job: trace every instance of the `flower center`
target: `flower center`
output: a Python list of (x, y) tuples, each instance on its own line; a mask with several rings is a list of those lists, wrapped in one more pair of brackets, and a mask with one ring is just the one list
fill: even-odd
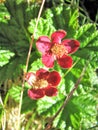
[(47, 87), (48, 86), (48, 82), (44, 79), (39, 79), (35, 81), (32, 85), (34, 89), (38, 89)]
[(54, 44), (52, 48), (51, 49), (52, 53), (58, 57), (62, 57), (66, 52), (67, 55), (68, 51), (67, 51), (65, 46), (61, 44)]

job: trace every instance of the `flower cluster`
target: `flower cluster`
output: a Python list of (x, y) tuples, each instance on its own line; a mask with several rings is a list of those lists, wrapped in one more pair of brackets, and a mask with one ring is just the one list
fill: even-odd
[(28, 94), (31, 99), (38, 99), (44, 97), (45, 95), (47, 96), (51, 96), (49, 97), (54, 96), (58, 95), (57, 94), (57, 90), (58, 91), (56, 87), (57, 87), (57, 86), (60, 82), (61, 78), (58, 72), (54, 71), (50, 72), (46, 70), (41, 68), (42, 69), (39, 69), (36, 73), (36, 74), (32, 72), (27, 73), (25, 77), (27, 82), (28, 82), (28, 84), (32, 86), (32, 88), (28, 90)]
[[(50, 39), (48, 36), (40, 36), (36, 42), (36, 46), (38, 50), (42, 53), (42, 62), (45, 66), (49, 68), (53, 68), (54, 66), (54, 61), (57, 60), (57, 63), (63, 68), (69, 68), (71, 67), (73, 62), (72, 57), (68, 54), (71, 54), (77, 51), (80, 45), (79, 41), (72, 39), (63, 39), (66, 35), (67, 33), (63, 30), (60, 30), (53, 32)], [(28, 96), (32, 99), (39, 99), (45, 96), (56, 96), (58, 91), (57, 88), (61, 80), (61, 78), (60, 74), (56, 71), (52, 71), (50, 72), (42, 68), (38, 70), (37, 71), (36, 73), (30, 72), (27, 73), (25, 77), (25, 78), (28, 83), (32, 88), (28, 90)]]

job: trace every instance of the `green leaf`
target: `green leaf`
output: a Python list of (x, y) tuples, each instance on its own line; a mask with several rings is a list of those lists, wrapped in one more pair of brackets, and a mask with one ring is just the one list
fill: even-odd
[[(36, 39), (40, 36), (43, 35), (51, 35), (51, 33), (55, 31), (55, 27), (54, 29), (53, 25), (51, 25), (49, 21), (45, 19), (41, 18), (40, 18), (39, 22), (36, 32), (35, 40)], [(32, 34), (34, 31), (36, 23), (36, 19), (32, 19), (34, 20), (31, 20), (30, 25), (28, 28), (29, 32)]]
[(2, 105), (0, 103), (0, 118), (1, 120), (2, 112), (3, 110), (4, 112), (4, 109)]
[(16, 25), (12, 19), (12, 23), (10, 24), (2, 24), (4, 23), (0, 24), (0, 30), (3, 30), (1, 31), (0, 32), (0, 36), (1, 40), (0, 38), (0, 44), (8, 43), (10, 45), (19, 45), (19, 43), (17, 43), (21, 40), (25, 42), (23, 43), (28, 43), (28, 36), (27, 38), (26, 34), (22, 28), (21, 31), (19, 26), (17, 26), (17, 23)]
[[(17, 1), (13, 0), (12, 2), (9, 0), (7, 0), (5, 3), (6, 7), (8, 8), (9, 12), (10, 13), (12, 17), (14, 17), (16, 21), (17, 21), (20, 26), (23, 26), (24, 25), (24, 21), (23, 10), (23, 3), (18, 4)], [(17, 3), (17, 4), (16, 5), (16, 3)]]
[[(73, 74), (69, 72), (66, 77), (63, 77), (63, 86), (62, 85), (61, 83), (61, 88), (64, 86), (65, 90), (64, 92), (63, 90), (63, 93), (68, 94), (74, 86), (74, 84), (77, 78), (76, 78), (74, 74), (73, 76)], [(65, 72), (65, 74), (66, 74), (66, 73)]]
[(73, 100), (73, 102), (78, 105), (78, 107), (81, 111), (82, 119), (85, 118), (83, 115), (87, 116), (86, 117), (86, 120), (90, 122), (91, 122), (91, 119), (93, 121), (95, 117), (93, 117), (91, 116), (95, 114), (96, 116), (96, 111), (97, 113), (96, 108), (97, 107), (95, 107), (97, 103), (97, 99), (95, 98), (94, 97), (91, 93), (85, 94), (83, 94), (81, 93), (78, 98), (76, 96)]
[(98, 31), (96, 30), (96, 26), (93, 24), (89, 24), (91, 23), (87, 24), (86, 24), (80, 27), (74, 36), (74, 38), (80, 41), (80, 48), (83, 48), (89, 45), (93, 46), (96, 42), (98, 44), (97, 40), (98, 42)]
[(29, 70), (29, 71), (34, 72), (35, 72), (40, 68), (44, 68), (44, 64), (43, 66), (41, 59), (39, 58), (36, 60), (32, 63), (31, 62), (31, 66)]
[(80, 49), (73, 55), (80, 57), (84, 59), (88, 59), (90, 56), (93, 60), (95, 54), (97, 54), (98, 52), (98, 46), (97, 48), (98, 44), (98, 31), (96, 29), (94, 24), (88, 24), (81, 26), (79, 30), (77, 31), (75, 35), (75, 39), (78, 39), (80, 42)]
[(78, 12), (78, 8), (74, 6), (66, 5), (62, 5), (62, 4), (56, 7), (54, 7), (51, 9), (46, 10), (43, 16), (45, 17), (43, 18), (45, 18), (52, 23), (54, 27), (58, 30), (59, 29), (63, 29), (67, 31), (67, 37), (71, 37), (69, 38), (73, 37), (74, 34), (79, 25), (78, 24), (78, 14), (79, 16)]
[(13, 85), (15, 86), (11, 86), (13, 87), (9, 89), (9, 96), (10, 96), (17, 102), (21, 101), (20, 100), (20, 95), (22, 88), (19, 86)]
[[(22, 70), (25, 63), (26, 63), (26, 59), (29, 47), (30, 34), (28, 33), (27, 28), (24, 27), (24, 20), (18, 19), (17, 14), (20, 17), (22, 15), (27, 18), (31, 12), (32, 15), (34, 12), (34, 16), (33, 16), (34, 18), (36, 14), (36, 10), (37, 12), (38, 8), (34, 7), (34, 4), (32, 8), (30, 7), (28, 7), (27, 3), (23, 2), (24, 3), (18, 3), (18, 5), (16, 0), (10, 1), (12, 0), (7, 0), (5, 4), (11, 16), (11, 19), (9, 19), (8, 23), (0, 23), (0, 57), (0, 82), (4, 82), (7, 79), (14, 79), (22, 74)], [(26, 18), (25, 20), (26, 27), (29, 22), (28, 20), (26, 23)], [(20, 15), (19, 11), (24, 14), (22, 14)], [(21, 24), (22, 26), (20, 30), (20, 28)], [(29, 21), (30, 19), (30, 18), (28, 19)], [(35, 59), (33, 58), (32, 58), (33, 60)], [(31, 17), (31, 15), (29, 16)]]
[(58, 97), (57, 96), (52, 98), (48, 97), (44, 97), (44, 98), (40, 100), (39, 99), (37, 103), (38, 107), (37, 110), (40, 115), (46, 115), (47, 117), (52, 116), (55, 114), (59, 107), (59, 105), (60, 107), (62, 103), (62, 99), (58, 99), (60, 98)]
[[(22, 113), (25, 113), (32, 112), (35, 107), (36, 109), (36, 100), (33, 100), (28, 97), (27, 90), (28, 90), (27, 85), (24, 89), (24, 91), (22, 103)], [(20, 97), (22, 88), (21, 86), (18, 86), (14, 84), (9, 90), (8, 93), (9, 93), (9, 97), (10, 95), (12, 99), (13, 97), (13, 100), (16, 100), (14, 101), (19, 102), (20, 101)]]
[(36, 102), (38, 101), (30, 99), (30, 97), (28, 97), (27, 90), (25, 87), (23, 98), (22, 107), (22, 113), (26, 113), (34, 111), (32, 110), (37, 107), (37, 106)]
[(10, 18), (10, 16), (7, 10), (4, 5), (5, 4), (1, 4), (0, 2), (0, 22), (7, 23)]
[(61, 118), (62, 119), (64, 120), (65, 118), (66, 123), (66, 127), (72, 126), (74, 129), (78, 129), (80, 125), (81, 118), (80, 113), (80, 109), (79, 111), (78, 105), (77, 105), (71, 101), (67, 104), (67, 105), (63, 111)]
[[(0, 23), (0, 47), (1, 53), (4, 49), (5, 53), (2, 53), (2, 55), (0, 55), (0, 80), (1, 84), (3, 82), (7, 79), (14, 79), (14, 80), (19, 76), (21, 76), (23, 69), (24, 64), (26, 64), (26, 60), (29, 47), (29, 44), (31, 39), (30, 34), (27, 30), (27, 27), (31, 18), (33, 18), (37, 17), (39, 6), (38, 6), (34, 4), (30, 6), (23, 0), (12, 0), (14, 1), (9, 0), (5, 2), (5, 7), (8, 11), (11, 16), (11, 17), (8, 22), (9, 23)], [(32, 55), (33, 54), (34, 57), (30, 60), (30, 63), (34, 61), (35, 59), (39, 57), (37, 53), (34, 51), (35, 52), (30, 54)], [(33, 17), (32, 15), (33, 13)], [(12, 55), (13, 54), (15, 55)]]
[(14, 53), (13, 53), (8, 50), (0, 50), (0, 65), (1, 67), (9, 62), (10, 58), (14, 56)]
[[(16, 0), (10, 1), (12, 0), (7, 0), (5, 3), (5, 5), (7, 8), (9, 12), (12, 17), (13, 18), (14, 18), (16, 22), (17, 22), (19, 26), (24, 27), (22, 26), (27, 26), (28, 25), (31, 18), (37, 17), (39, 9), (39, 6), (38, 5), (34, 5), (28, 6), (28, 3), (26, 1), (22, 0)], [(33, 13), (33, 17), (32, 15)]]
[(95, 53), (86, 48), (81, 48), (83, 49), (80, 48), (77, 52), (76, 51), (74, 55), (81, 58), (82, 59), (88, 60), (90, 58), (88, 57), (93, 57), (94, 55), (93, 54)]
[(98, 52), (98, 46), (90, 46), (92, 47), (87, 47), (87, 49), (93, 51)]
[(0, 67), (0, 82), (3, 82), (8, 79), (13, 79), (17, 78), (17, 77), (22, 75), (23, 70), (23, 66), (25, 62), (25, 58), (24, 60), (21, 56), (21, 58), (17, 57), (14, 57), (10, 60), (11, 61), (2, 67)]

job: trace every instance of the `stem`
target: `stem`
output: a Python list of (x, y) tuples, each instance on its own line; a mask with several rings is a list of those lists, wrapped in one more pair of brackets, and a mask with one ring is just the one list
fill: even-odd
[(80, 59), (80, 58), (72, 65), (73, 66), (69, 68), (66, 72), (63, 77), (65, 77), (71, 70), (78, 62)]
[(63, 104), (56, 113), (50, 120), (46, 126), (45, 130), (51, 130), (52, 126), (54, 120), (58, 115), (66, 106), (68, 102), (73, 95), (74, 91), (78, 88), (78, 86), (81, 81), (83, 77), (85, 72), (88, 65), (88, 61), (87, 63), (84, 67), (82, 71), (80, 76), (76, 82), (76, 85), (75, 83), (74, 87), (68, 95), (65, 100)]
[(3, 100), (2, 102), (1, 93), (0, 96), (0, 104), (2, 105), (2, 109), (3, 109), (1, 112), (0, 119), (3, 119), (1, 120), (2, 130), (4, 130), (6, 129), (6, 119), (7, 121), (6, 116), (6, 108), (5, 107), (8, 100), (9, 94), (8, 92), (5, 98), (3, 103)]
[[(27, 71), (30, 58), (30, 56), (33, 44), (34, 40), (34, 36), (35, 36), (38, 24), (40, 18), (43, 8), (45, 1), (46, 0), (43, 0), (40, 8), (38, 16), (35, 27), (34, 32), (32, 36), (32, 39), (31, 40), (29, 49), (27, 58), (26, 62), (26, 66), (25, 73), (28, 72)], [(20, 130), (21, 120), (20, 121), (21, 116), (21, 112), (22, 102), (24, 90), (24, 88), (25, 84), (24, 86), (25, 80), (25, 74), (23, 76), (22, 88), (20, 98), (19, 108), (18, 115), (18, 119), (17, 130)]]
[(5, 126), (6, 122), (5, 124), (6, 120), (5, 115), (4, 105), (1, 97), (1, 93), (0, 96), (0, 104), (2, 105), (2, 109), (3, 109), (1, 113), (0, 118), (2, 119), (1, 122), (2, 130), (5, 130)]
[(32, 48), (35, 34), (36, 34), (36, 32), (38, 24), (42, 11), (45, 1), (46, 0), (43, 0), (40, 8), (38, 16), (35, 27), (34, 32), (32, 36), (32, 39), (31, 40), (29, 49), (26, 63), (26, 68), (25, 72), (27, 72), (28, 66), (29, 61)]

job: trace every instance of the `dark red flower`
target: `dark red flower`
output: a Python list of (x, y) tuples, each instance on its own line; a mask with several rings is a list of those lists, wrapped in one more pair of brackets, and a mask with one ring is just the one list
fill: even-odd
[(44, 97), (45, 95), (47, 96), (51, 96), (49, 97), (53, 96), (56, 96), (58, 91), (56, 87), (57, 87), (57, 86), (60, 82), (61, 78), (59, 73), (56, 71), (54, 71), (50, 72), (46, 70), (41, 68), (42, 69), (39, 69), (36, 73), (36, 74), (32, 72), (28, 72), (25, 77), (26, 80), (31, 87), (32, 85), (32, 88), (28, 90), (28, 96), (32, 99), (38, 99)]
[(73, 39), (69, 39), (61, 40), (66, 36), (66, 32), (63, 30), (58, 30), (60, 31), (56, 31), (51, 35), (51, 39), (48, 38), (50, 37), (44, 36), (40, 36), (38, 39), (36, 43), (37, 48), (41, 53), (42, 51), (42, 61), (45, 66), (51, 68), (54, 66), (54, 62), (56, 59), (58, 63), (61, 67), (66, 68), (70, 68), (72, 65), (73, 60), (72, 60), (71, 56), (68, 56), (68, 54), (71, 54), (77, 51), (80, 45), (79, 41)]

